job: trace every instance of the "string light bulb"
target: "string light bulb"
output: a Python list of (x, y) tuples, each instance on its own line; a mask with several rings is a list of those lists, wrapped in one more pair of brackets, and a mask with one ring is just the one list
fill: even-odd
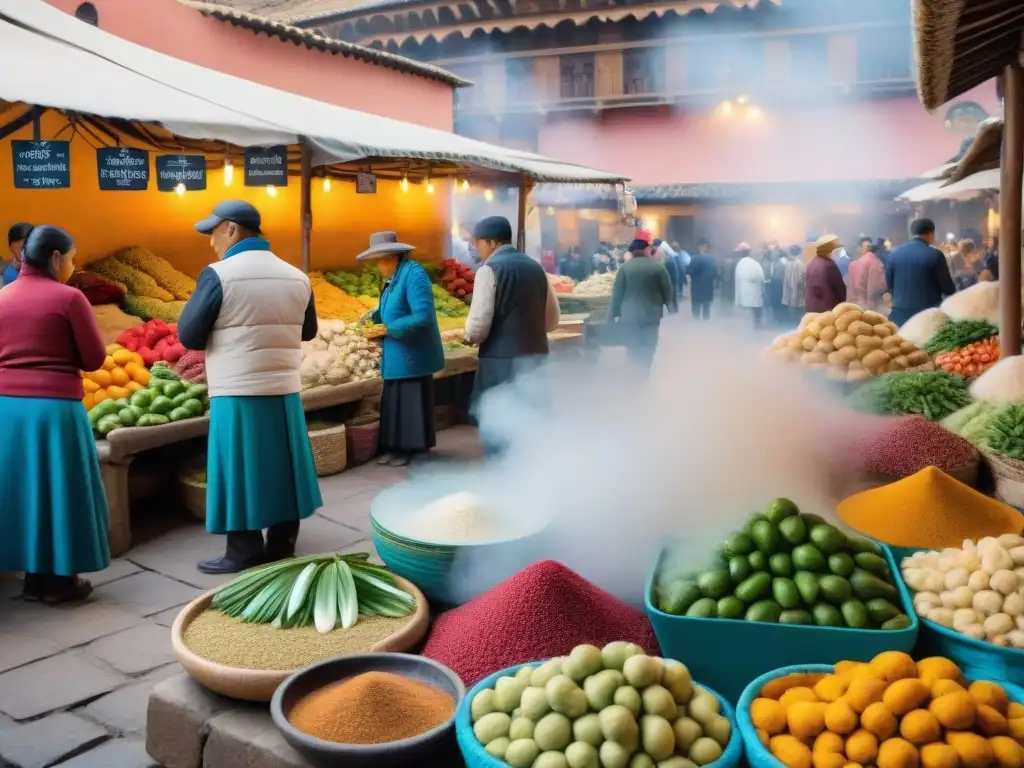
[(484, 197), (487, 202), (492, 202), (494, 198), (494, 192), (490, 189), (486, 189), (484, 192)]
[(402, 179), (400, 183), (400, 187), (402, 192), (407, 192), (409, 186), (407, 177), (403, 175)]
[(468, 180), (463, 180), (461, 187), (463, 192), (468, 192), (470, 188), (470, 184), (469, 184)]
[(428, 194), (434, 194), (435, 189), (432, 180), (428, 179), (426, 185), (426, 190)]
[(267, 194), (271, 197), (277, 197), (277, 191), (276, 186), (270, 185), (266, 187)]
[(233, 179), (233, 173), (234, 167), (229, 158), (226, 155), (224, 162), (223, 174), (224, 186), (231, 186)]
[(322, 191), (328, 194), (331, 190), (331, 179), (325, 176), (322, 181)]
[(175, 191), (178, 196), (183, 196), (186, 191), (186, 186), (182, 183), (178, 183), (175, 187)]

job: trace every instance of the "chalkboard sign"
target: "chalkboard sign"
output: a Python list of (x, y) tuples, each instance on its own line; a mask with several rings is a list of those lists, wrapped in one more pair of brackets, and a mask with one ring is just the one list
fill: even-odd
[(13, 155), (14, 187), (18, 189), (54, 189), (70, 187), (70, 143), (66, 141), (45, 141), (15, 140), (11, 142)]
[(206, 189), (206, 158), (201, 155), (158, 155), (155, 160), (158, 190), (166, 192), (175, 191), (179, 184), (189, 191), (198, 191)]
[(143, 191), (148, 188), (149, 176), (149, 155), (147, 151), (132, 148), (119, 147), (97, 149), (97, 158), (99, 189), (107, 191)]
[(287, 168), (287, 148), (282, 145), (263, 148), (247, 148), (244, 153), (244, 185), (249, 186), (287, 186), (288, 181)]

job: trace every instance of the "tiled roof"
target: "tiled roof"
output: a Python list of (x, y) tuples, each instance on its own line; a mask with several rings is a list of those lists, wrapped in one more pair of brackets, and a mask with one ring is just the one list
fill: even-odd
[[(237, 26), (313, 49), (344, 56), (430, 79), (447, 83), (455, 87), (470, 86), (470, 82), (442, 68), (376, 49), (325, 37), (312, 30), (303, 29), (221, 3), (211, 3), (198, 0), (177, 0), (182, 4), (194, 9), (205, 15)], [(287, 0), (245, 0), (246, 5), (268, 5), (275, 3), (283, 5)], [(242, 0), (232, 0), (240, 4)]]

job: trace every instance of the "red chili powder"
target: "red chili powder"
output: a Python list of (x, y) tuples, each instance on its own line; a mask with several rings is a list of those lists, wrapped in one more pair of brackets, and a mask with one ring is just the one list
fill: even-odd
[(863, 437), (852, 442), (853, 459), (865, 470), (894, 476), (909, 476), (929, 466), (934, 466), (946, 471), (963, 467), (980, 459), (977, 450), (970, 442), (949, 432), (937, 424), (917, 415), (905, 417), (886, 419), (884, 426)]
[(660, 654), (656, 638), (645, 615), (598, 588), (561, 564), (553, 561), (542, 561), (528, 567), (468, 603), (444, 613), (435, 621), (422, 654), (452, 668), (468, 687), (502, 669), (515, 665), (568, 654), (575, 646), (588, 643), (600, 647), (612, 641), (634, 642), (652, 654)]

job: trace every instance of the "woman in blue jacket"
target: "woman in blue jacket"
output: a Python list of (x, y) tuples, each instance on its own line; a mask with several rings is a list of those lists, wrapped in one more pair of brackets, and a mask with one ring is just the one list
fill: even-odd
[(380, 464), (405, 467), (414, 455), (427, 452), (436, 445), (433, 374), (444, 367), (443, 347), (437, 322), (431, 282), (424, 268), (408, 255), (415, 247), (398, 242), (395, 232), (379, 232), (371, 236), (369, 249), (356, 258), (361, 261), (374, 259), (386, 281), (377, 308), (372, 314), (372, 321), (384, 327), (368, 334), (380, 338), (382, 346), (381, 375), (384, 383), (380, 411)]

